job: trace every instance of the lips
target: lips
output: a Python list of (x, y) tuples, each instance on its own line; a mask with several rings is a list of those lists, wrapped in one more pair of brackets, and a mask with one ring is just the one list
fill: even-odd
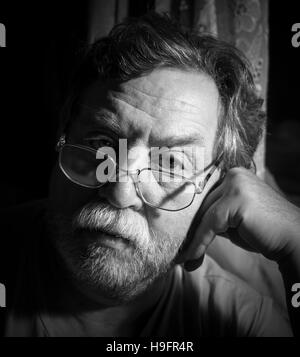
[(132, 245), (132, 241), (118, 234), (113, 233), (102, 230), (86, 230), (80, 232), (90, 240), (99, 242), (99, 244), (107, 246), (114, 248), (127, 248)]
[(98, 241), (99, 243), (100, 244), (108, 247), (121, 249), (125, 249), (129, 247), (129, 241), (126, 239), (112, 235), (108, 234), (101, 234), (101, 236)]

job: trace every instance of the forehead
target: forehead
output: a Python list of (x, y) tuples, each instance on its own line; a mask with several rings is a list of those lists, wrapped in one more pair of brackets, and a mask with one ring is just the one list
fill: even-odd
[(217, 88), (212, 79), (204, 74), (197, 72), (165, 68), (156, 70), (145, 76), (130, 80), (122, 84), (97, 82), (93, 83), (83, 94), (81, 101), (84, 105), (82, 110), (84, 111), (88, 108), (88, 112), (96, 115), (104, 111), (110, 113), (118, 120), (118, 124), (124, 135), (131, 134), (142, 135), (148, 139), (168, 134), (170, 135), (189, 134), (197, 132), (201, 133), (205, 136), (214, 136), (217, 126), (219, 107), (219, 97)]

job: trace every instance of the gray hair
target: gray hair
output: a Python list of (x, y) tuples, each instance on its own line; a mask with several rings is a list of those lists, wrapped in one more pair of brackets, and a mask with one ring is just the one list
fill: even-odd
[(265, 113), (261, 109), (263, 101), (258, 95), (255, 87), (250, 64), (244, 55), (236, 48), (225, 42), (206, 34), (201, 35), (183, 31), (175, 22), (166, 15), (160, 15), (156, 13), (149, 13), (139, 18), (126, 20), (122, 23), (115, 26), (107, 36), (96, 41), (87, 48), (82, 62), (75, 74), (72, 84), (72, 90), (62, 113), (64, 126), (78, 111), (77, 103), (82, 90), (97, 79), (113, 79), (121, 82), (142, 76), (160, 67), (171, 67), (183, 69), (195, 69), (210, 76), (216, 84), (220, 95), (222, 106), (222, 111), (219, 122), (215, 145), (215, 155), (217, 156), (223, 153), (222, 168), (224, 172), (233, 167), (240, 166), (250, 168), (253, 161), (253, 156), (262, 135), (265, 119)]

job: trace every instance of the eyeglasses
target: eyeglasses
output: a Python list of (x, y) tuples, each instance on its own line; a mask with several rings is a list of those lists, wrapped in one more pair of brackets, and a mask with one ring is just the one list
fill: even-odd
[[(208, 181), (221, 162), (222, 155), (212, 164), (210, 170), (203, 180), (198, 183), (195, 177), (187, 177), (179, 173), (175, 170), (165, 170), (160, 167), (156, 169), (152, 167), (148, 167), (141, 169), (131, 170), (125, 170), (121, 169), (114, 159), (104, 151), (101, 154), (101, 149), (96, 150), (87, 146), (71, 144), (66, 143), (65, 135), (62, 135), (57, 144), (56, 149), (59, 153), (59, 166), (61, 170), (68, 179), (74, 183), (85, 188), (96, 189), (101, 187), (110, 182), (116, 182), (116, 174), (120, 182), (121, 172), (124, 171), (132, 178), (137, 193), (146, 205), (151, 207), (168, 211), (179, 211), (188, 207), (193, 203), (195, 196), (203, 191)], [(98, 168), (105, 163), (105, 168), (99, 181)]]

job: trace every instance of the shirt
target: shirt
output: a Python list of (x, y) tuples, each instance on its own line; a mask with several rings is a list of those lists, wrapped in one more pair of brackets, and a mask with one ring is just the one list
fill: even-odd
[[(144, 322), (137, 332), (135, 336), (177, 338), (196, 338), (208, 336), (292, 336), (291, 328), (288, 320), (270, 297), (262, 295), (234, 275), (223, 269), (211, 258), (206, 256), (201, 267), (192, 272), (185, 271), (180, 265), (176, 265), (171, 274), (158, 301), (145, 316)], [(43, 219), (46, 207), (46, 200), (14, 209), (3, 215), (5, 229), (4, 242), (1, 246), (0, 282), (6, 286), (7, 294), (7, 307), (1, 310), (3, 336), (25, 336), (30, 337), (41, 336), (98, 336), (106, 336), (105, 323), (98, 319), (97, 311), (86, 313), (78, 311), (75, 315), (63, 309), (58, 301), (60, 286), (57, 279), (60, 274), (54, 250), (50, 245), (45, 234)]]

